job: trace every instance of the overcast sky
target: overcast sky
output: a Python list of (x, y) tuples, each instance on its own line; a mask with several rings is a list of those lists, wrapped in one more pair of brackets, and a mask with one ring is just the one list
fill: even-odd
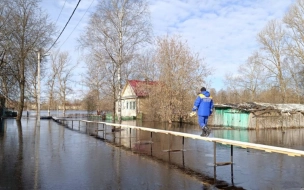
[[(248, 57), (257, 49), (257, 45), (256, 36), (265, 26), (269, 20), (282, 18), (288, 9), (296, 0), (150, 0), (150, 9), (154, 35), (159, 36), (177, 34), (187, 41), (192, 51), (199, 54), (213, 69), (213, 76), (210, 78), (212, 82), (211, 86), (217, 90), (224, 88), (223, 79), (226, 73), (236, 71), (239, 65), (245, 62)], [(94, 9), (99, 0), (81, 0), (79, 6), (69, 24), (59, 40), (58, 46), (62, 50), (66, 50), (70, 52), (75, 62), (80, 54), (76, 51), (77, 39), (80, 33), (84, 30), (90, 14)], [(56, 23), (57, 29), (60, 32), (68, 20), (79, 0), (42, 0), (41, 7), (50, 15), (50, 20)], [(84, 71), (84, 64), (80, 64), (78, 69), (76, 69), (78, 78), (80, 80), (80, 73)]]

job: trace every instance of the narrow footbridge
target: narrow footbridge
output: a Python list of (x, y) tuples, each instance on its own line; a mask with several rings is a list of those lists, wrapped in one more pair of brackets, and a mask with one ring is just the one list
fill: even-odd
[[(106, 131), (108, 126), (113, 127), (117, 127), (129, 129), (132, 129), (144, 131), (151, 132), (151, 143), (152, 141), (152, 133), (160, 133), (168, 135), (179, 136), (183, 138), (182, 142), (184, 146), (184, 138), (188, 138), (213, 142), (214, 146), (214, 166), (233, 165), (233, 147), (239, 147), (249, 149), (254, 149), (263, 151), (271, 153), (278, 153), (283, 154), (294, 157), (304, 157), (304, 151), (286, 148), (279, 147), (260, 144), (245, 142), (238, 141), (219, 138), (208, 137), (204, 137), (197, 135), (186, 133), (172, 131), (157, 129), (143, 127), (128, 125), (114, 123), (102, 122), (98, 121), (80, 120), (74, 120), (67, 118), (59, 118), (53, 117), (53, 120), (60, 123), (67, 124), (67, 122), (71, 122), (73, 128), (73, 122), (79, 122), (80, 127), (80, 122), (85, 122), (86, 124), (91, 123), (96, 124), (96, 128), (95, 132), (103, 131), (102, 137), (106, 140)], [(216, 161), (216, 145), (217, 143), (225, 145), (230, 145), (231, 149), (230, 154), (230, 161), (226, 162), (222, 162), (220, 163)], [(101, 124), (104, 129), (99, 129), (99, 124)], [(172, 151), (172, 152), (177, 150), (167, 150), (168, 152)], [(179, 150), (182, 151), (184, 150)]]

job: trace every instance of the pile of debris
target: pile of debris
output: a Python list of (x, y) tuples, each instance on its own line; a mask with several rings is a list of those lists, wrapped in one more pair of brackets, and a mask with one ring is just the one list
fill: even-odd
[(282, 113), (291, 113), (300, 112), (304, 114), (304, 105), (302, 104), (276, 104), (266, 103), (248, 102), (244, 102), (246, 103), (230, 104), (218, 104), (214, 106), (217, 107), (223, 107), (236, 109), (249, 112), (263, 111), (267, 110), (270, 111), (274, 111)]

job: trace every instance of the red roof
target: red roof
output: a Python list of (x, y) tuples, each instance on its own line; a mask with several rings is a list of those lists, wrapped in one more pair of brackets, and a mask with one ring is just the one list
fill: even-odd
[(155, 81), (148, 81), (132, 80), (128, 80), (128, 82), (132, 88), (136, 95), (136, 96), (140, 97), (139, 96), (143, 97), (141, 96), (148, 96), (149, 92), (147, 86), (152, 86), (157, 84), (157, 82)]

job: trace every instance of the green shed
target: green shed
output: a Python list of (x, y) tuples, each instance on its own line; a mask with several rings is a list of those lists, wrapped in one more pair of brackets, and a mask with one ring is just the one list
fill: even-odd
[(213, 119), (213, 125), (218, 126), (231, 127), (235, 127), (245, 129), (249, 128), (248, 127), (249, 118), (250, 112), (242, 110), (240, 110), (230, 107), (231, 106), (217, 105), (219, 106), (215, 106), (215, 113)]
[(212, 119), (212, 124), (215, 126), (244, 129), (259, 129), (282, 128), (304, 128), (304, 104), (273, 104), (267, 103), (247, 102), (249, 103), (230, 104), (214, 105), (214, 113)]

